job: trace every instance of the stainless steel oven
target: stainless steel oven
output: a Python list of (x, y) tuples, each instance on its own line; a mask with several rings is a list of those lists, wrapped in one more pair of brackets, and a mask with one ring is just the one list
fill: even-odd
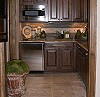
[(47, 14), (47, 5), (27, 5), (23, 6), (23, 8), (22, 12), (23, 20), (28, 21), (46, 21), (48, 16), (47, 16), (46, 12)]
[(28, 65), (29, 63), (30, 71), (44, 71), (44, 43), (40, 42), (21, 42), (20, 45), (20, 59), (21, 59), (27, 63)]

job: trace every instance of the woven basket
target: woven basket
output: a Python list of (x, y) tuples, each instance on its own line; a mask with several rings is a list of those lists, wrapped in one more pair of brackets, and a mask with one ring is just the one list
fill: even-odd
[(21, 75), (11, 74), (9, 75), (7, 75), (7, 88), (8, 96), (14, 96), (15, 97), (16, 95), (21, 96), (24, 94), (25, 94), (26, 88), (25, 89), (25, 84), (26, 74)]

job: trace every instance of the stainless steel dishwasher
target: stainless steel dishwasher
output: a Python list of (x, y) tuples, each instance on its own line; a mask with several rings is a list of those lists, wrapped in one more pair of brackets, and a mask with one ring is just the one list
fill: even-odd
[(44, 43), (40, 42), (21, 42), (20, 45), (20, 59), (21, 59), (27, 63), (28, 65), (29, 63), (30, 71), (44, 71)]

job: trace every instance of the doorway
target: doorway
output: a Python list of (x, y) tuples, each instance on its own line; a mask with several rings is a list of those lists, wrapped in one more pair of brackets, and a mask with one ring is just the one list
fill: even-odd
[[(89, 85), (88, 90), (87, 97), (95, 97), (95, 86), (96, 72), (96, 26), (97, 28), (96, 21), (97, 21), (96, 18), (97, 13), (96, 12), (97, 9), (96, 8), (97, 0), (90, 0), (92, 1), (89, 0), (90, 4), (89, 3), (90, 8), (89, 12), (91, 13), (89, 16), (90, 20), (89, 18), (89, 29), (90, 27), (89, 32), (91, 32), (89, 42), (90, 46), (89, 44)], [(0, 73), (3, 74), (6, 72), (0, 70)]]

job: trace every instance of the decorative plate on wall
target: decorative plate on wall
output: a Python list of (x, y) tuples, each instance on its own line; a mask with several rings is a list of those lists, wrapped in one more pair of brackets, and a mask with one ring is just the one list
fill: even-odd
[(22, 32), (22, 33), (26, 39), (30, 39), (32, 35), (32, 31), (31, 33), (32, 27), (27, 25), (23, 27)]

